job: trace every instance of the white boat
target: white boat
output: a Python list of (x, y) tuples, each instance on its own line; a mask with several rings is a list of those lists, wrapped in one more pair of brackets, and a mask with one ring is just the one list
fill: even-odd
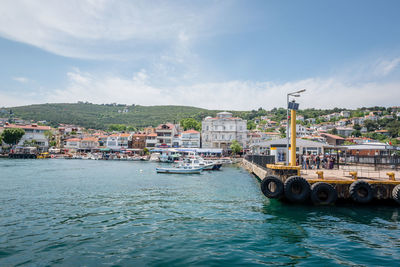
[(203, 167), (203, 170), (218, 170), (220, 169), (222, 165), (221, 163), (209, 160), (205, 160), (201, 157), (198, 155), (194, 153), (190, 153), (188, 157), (183, 160), (178, 162), (178, 164), (183, 166), (186, 165), (190, 165), (198, 167)]
[(159, 173), (166, 173), (183, 174), (200, 174), (203, 169), (203, 167), (184, 166), (177, 166), (179, 167), (161, 168), (156, 168), (156, 172)]
[(160, 155), (160, 153), (152, 153), (150, 157), (149, 161), (159, 161)]

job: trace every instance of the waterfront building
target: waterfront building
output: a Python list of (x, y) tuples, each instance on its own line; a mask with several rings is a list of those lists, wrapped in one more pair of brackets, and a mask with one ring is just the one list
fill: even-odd
[(143, 133), (139, 132), (132, 135), (128, 138), (128, 147), (134, 149), (144, 149), (146, 146), (146, 133)]
[(165, 123), (167, 124), (160, 124), (155, 130), (155, 131), (157, 135), (156, 140), (157, 140), (156, 145), (156, 147), (173, 147), (173, 139), (178, 133), (177, 129), (175, 125), (170, 123)]
[(232, 144), (233, 140), (237, 140), (243, 148), (246, 148), (247, 136), (247, 121), (237, 117), (233, 117), (232, 113), (226, 112), (219, 112), (215, 118), (210, 117), (206, 117), (202, 122), (202, 146), (205, 148), (218, 148), (229, 149), (231, 144)]
[(99, 145), (98, 140), (98, 138), (92, 137), (85, 137), (81, 139), (79, 147), (80, 150), (89, 151), (91, 151), (97, 149)]
[(200, 136), (200, 132), (199, 132), (195, 130), (191, 129), (192, 130), (188, 130), (181, 133), (180, 138), (180, 147), (187, 148), (200, 148), (200, 140), (201, 140)]
[(108, 148), (112, 150), (118, 151), (120, 150), (127, 149), (128, 147), (128, 138), (129, 138), (131, 134), (123, 133), (119, 134), (113, 134), (107, 137), (106, 146)]
[(344, 146), (345, 150), (348, 155), (357, 156), (387, 156), (392, 154), (393, 153), (400, 151), (400, 147), (390, 145), (378, 142), (369, 142), (367, 143)]
[(64, 148), (70, 150), (68, 151), (72, 151), (76, 152), (79, 149), (80, 145), (80, 143), (81, 139), (79, 138), (70, 138), (66, 140), (65, 141)]
[(144, 128), (143, 132), (147, 135), (153, 134), (156, 133), (155, 128), (151, 126), (147, 126), (149, 127)]
[[(275, 156), (275, 162), (283, 162), (286, 160), (287, 144), (287, 138), (280, 138), (282, 139), (273, 140), (259, 143), (259, 144), (251, 146), (250, 149), (254, 154), (262, 154), (271, 155)], [(323, 154), (325, 148), (332, 147), (325, 143), (318, 142), (296, 138), (296, 155), (309, 154), (315, 154), (313, 155)], [(291, 148), (289, 146), (289, 154)]]
[(154, 133), (147, 134), (146, 136), (145, 147), (148, 148), (154, 148), (156, 146), (157, 142), (157, 135), (154, 131)]
[(24, 125), (19, 125), (6, 123), (4, 126), (4, 129), (11, 128), (19, 128), (24, 130), (25, 132), (24, 136), (21, 139), (17, 145), (20, 146), (24, 145), (24, 143), (28, 142), (32, 143), (33, 142), (36, 144), (33, 144), (39, 147), (39, 152), (47, 151), (49, 146), (49, 142), (45, 135), (45, 132), (51, 130), (51, 126), (40, 126), (36, 124)]

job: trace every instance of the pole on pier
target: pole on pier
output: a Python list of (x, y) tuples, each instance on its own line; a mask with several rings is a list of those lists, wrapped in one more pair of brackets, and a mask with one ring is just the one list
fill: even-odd
[(291, 157), (290, 166), (296, 166), (296, 111), (295, 109), (291, 109)]

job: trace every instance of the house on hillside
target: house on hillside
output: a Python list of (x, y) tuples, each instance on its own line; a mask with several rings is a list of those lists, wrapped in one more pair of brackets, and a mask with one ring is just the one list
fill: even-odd
[(335, 146), (339, 146), (344, 144), (345, 140), (346, 139), (340, 136), (326, 133), (321, 133), (320, 136), (324, 137), (329, 145)]
[(353, 128), (345, 127), (337, 127), (336, 130), (337, 128), (337, 133), (340, 135), (346, 136), (346, 137), (350, 136), (353, 132), (354, 130)]

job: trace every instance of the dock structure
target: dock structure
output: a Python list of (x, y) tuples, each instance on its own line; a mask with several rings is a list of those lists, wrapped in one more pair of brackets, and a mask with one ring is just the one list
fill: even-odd
[(301, 167), (296, 165), (296, 114), (295, 110), (291, 110), (291, 142), (290, 161), (287, 161), (287, 165), (281, 164), (275, 164), (274, 156), (249, 156), (243, 160), (242, 165), (245, 169), (254, 174), (261, 180), (261, 190), (266, 197), (270, 198), (281, 199), (296, 203), (313, 203), (317, 205), (332, 205), (338, 200), (347, 201), (351, 201), (362, 204), (372, 203), (375, 200), (391, 200), (400, 205), (400, 172), (391, 170), (377, 170), (366, 167), (357, 166), (353, 166), (336, 170), (301, 170)]
[(305, 170), (285, 168), (287, 166), (280, 166), (281, 168), (267, 164), (263, 167), (254, 162), (244, 159), (242, 163), (243, 168), (257, 176), (261, 182), (261, 189), (265, 196), (270, 198), (285, 199), (292, 202), (311, 203), (319, 205), (327, 205), (334, 204), (337, 200), (346, 202), (350, 201), (364, 204), (372, 202), (375, 200), (392, 200), (396, 203), (400, 204), (400, 172), (391, 170), (370, 171), (368, 176), (365, 175), (359, 176), (360, 173), (342, 169), (330, 170)]

